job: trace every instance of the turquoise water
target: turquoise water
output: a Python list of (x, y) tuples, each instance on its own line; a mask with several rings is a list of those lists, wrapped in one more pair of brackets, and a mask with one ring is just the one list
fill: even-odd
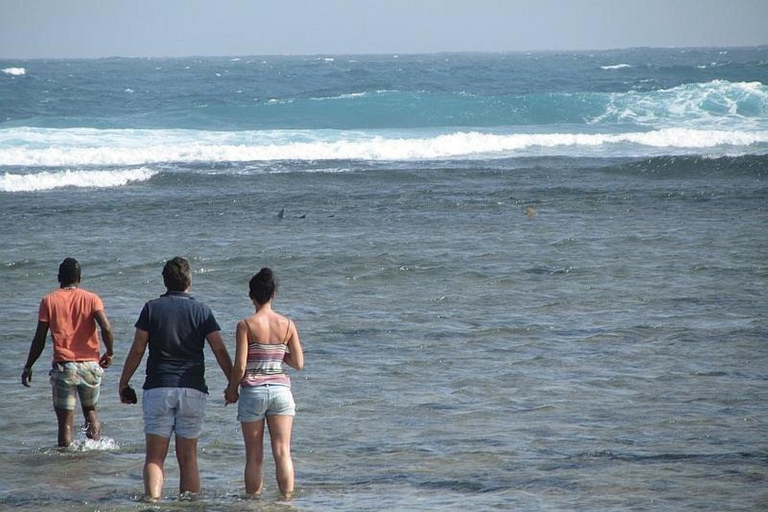
[(305, 342), (307, 370), (292, 375), (298, 408), (294, 437), (298, 495), (289, 505), (276, 501), (272, 464), (267, 463), (267, 494), (257, 502), (242, 501), (243, 448), (234, 409), (222, 406), (223, 379), (208, 352), (211, 400), (200, 456), (204, 494), (197, 504), (177, 501), (177, 474), (171, 458), (163, 510), (670, 510), (758, 510), (767, 506), (766, 301), (768, 118), (766, 114), (767, 48), (639, 50), (568, 54), (276, 57), (0, 62), (0, 287), (5, 355), (0, 364), (7, 386), (1, 404), (0, 504), (13, 510), (141, 510), (143, 443), (140, 413), (116, 397), (121, 363), (107, 372), (100, 408), (107, 440), (58, 452), (45, 368), (50, 347), (37, 364), (32, 389), (19, 385), (41, 295), (54, 287), (57, 264), (67, 255), (83, 262), (85, 287), (101, 294), (117, 335), (117, 360), (123, 362), (141, 305), (162, 292), (162, 261), (177, 254), (190, 258), (194, 271), (193, 293), (212, 307), (232, 348), (236, 321), (248, 314), (247, 280), (260, 266), (272, 266), (283, 280), (275, 308), (294, 318)]

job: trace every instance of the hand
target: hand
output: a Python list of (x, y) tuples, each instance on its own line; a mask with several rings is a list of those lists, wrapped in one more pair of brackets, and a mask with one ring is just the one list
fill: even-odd
[(113, 359), (113, 355), (106, 353), (105, 354), (101, 356), (99, 363), (102, 368), (108, 368), (112, 363)]
[(136, 404), (138, 401), (136, 393), (134, 389), (128, 384), (126, 384), (120, 388), (120, 395), (121, 403), (128, 404)]
[(25, 367), (21, 376), (21, 383), (26, 387), (30, 387), (30, 386), (32, 379), (32, 369), (29, 367)]
[(230, 388), (226, 388), (224, 392), (225, 400), (225, 405), (232, 404), (236, 403), (237, 402), (239, 398), (239, 394), (237, 390), (230, 390)]

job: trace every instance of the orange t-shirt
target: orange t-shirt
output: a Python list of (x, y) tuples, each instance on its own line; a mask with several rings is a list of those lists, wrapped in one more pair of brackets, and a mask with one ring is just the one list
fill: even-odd
[(45, 296), (40, 303), (38, 319), (49, 324), (54, 347), (53, 362), (80, 361), (99, 361), (100, 341), (96, 328), (95, 313), (104, 309), (101, 299), (94, 293), (78, 288), (60, 288)]

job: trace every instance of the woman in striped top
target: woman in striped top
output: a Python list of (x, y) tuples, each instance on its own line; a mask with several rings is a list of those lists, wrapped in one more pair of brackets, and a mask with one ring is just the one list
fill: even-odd
[(246, 495), (260, 495), (263, 485), (263, 443), (265, 424), (269, 431), (280, 493), (288, 499), (294, 492), (294, 471), (291, 453), (291, 436), (295, 406), (290, 385), (290, 379), (284, 368), (284, 363), (298, 370), (303, 369), (304, 361), (302, 347), (296, 327), (291, 320), (273, 311), (272, 304), (277, 287), (277, 278), (269, 268), (264, 268), (249, 281), (250, 297), (255, 307), (255, 313), (237, 323), (235, 361), (226, 395), (227, 403), (238, 403), (238, 420), (241, 424), (246, 449), (245, 484)]

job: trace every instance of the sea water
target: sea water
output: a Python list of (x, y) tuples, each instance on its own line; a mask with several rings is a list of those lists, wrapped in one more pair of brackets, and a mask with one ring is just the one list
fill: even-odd
[[(298, 406), (293, 441), (297, 497), (279, 502), (268, 447), (263, 498), (243, 501), (244, 450), (234, 407), (223, 405), (224, 378), (208, 350), (209, 416), (199, 445), (203, 492), (197, 501), (179, 500), (176, 461), (169, 454), (163, 510), (330, 510), (754, 511), (768, 508), (768, 268), (768, 47), (751, 48), (637, 49), (582, 53), (467, 54), (0, 61), (0, 292), (3, 392), (0, 396), (0, 509), (24, 511), (146, 511), (142, 498), (143, 433), (139, 407), (119, 404), (117, 382), (142, 304), (164, 292), (160, 272), (165, 259), (182, 254), (193, 264), (193, 295), (211, 306), (232, 352), (236, 321), (252, 312), (246, 282), (262, 266), (272, 267), (282, 279), (274, 307), (296, 321), (306, 350), (306, 370), (291, 373)], [(50, 344), (37, 364), (30, 390), (19, 384), (42, 295), (55, 288), (57, 265), (68, 255), (83, 263), (83, 286), (101, 295), (116, 336), (116, 362), (105, 375), (100, 408), (105, 438), (95, 443), (80, 433), (71, 449), (59, 450), (47, 376)], [(143, 364), (132, 383), (142, 384)]]

